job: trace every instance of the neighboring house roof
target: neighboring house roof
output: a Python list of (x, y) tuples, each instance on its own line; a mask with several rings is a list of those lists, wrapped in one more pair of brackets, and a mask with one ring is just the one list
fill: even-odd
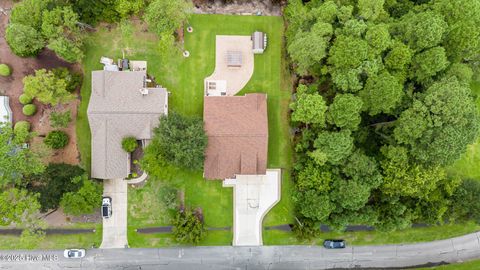
[(5, 122), (13, 123), (12, 122), (12, 113), (11, 109), (9, 105), (9, 97), (7, 96), (0, 96), (0, 123)]
[(121, 140), (127, 136), (133, 136), (140, 140), (149, 140), (152, 136), (153, 128), (157, 126), (160, 116), (168, 113), (168, 91), (163, 88), (149, 88), (148, 95), (143, 95), (140, 90), (144, 88), (146, 75), (146, 71), (92, 71), (92, 91), (87, 112), (92, 136), (92, 149), (91, 174), (93, 178), (106, 179), (126, 178), (129, 173), (129, 155), (121, 147)]
[(266, 94), (247, 94), (244, 96), (225, 96), (221, 97), (207, 96), (204, 99), (204, 116), (205, 128), (208, 139), (204, 167), (204, 177), (207, 179), (220, 179), (233, 178), (238, 174), (246, 174), (253, 175), (266, 173), (268, 143), (268, 124)]

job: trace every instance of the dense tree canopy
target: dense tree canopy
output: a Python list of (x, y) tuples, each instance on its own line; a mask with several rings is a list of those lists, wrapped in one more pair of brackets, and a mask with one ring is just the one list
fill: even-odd
[(478, 218), (470, 213), (479, 207), (475, 204), (465, 205), (469, 210), (464, 212), (451, 208), (451, 202), (463, 194), (473, 198), (474, 194), (466, 193), (465, 188), (455, 192), (460, 182), (446, 173), (446, 168), (454, 162), (465, 152), (467, 145), (475, 141), (479, 132), (479, 114), (469, 85), (477, 72), (480, 48), (480, 0), (392, 1), (365, 0), (353, 1), (309, 1), (291, 0), (285, 10), (287, 50), (290, 56), (294, 70), (307, 85), (298, 85), (296, 97), (291, 105), (293, 126), (300, 128), (295, 137), (296, 155), (293, 176), (297, 192), (293, 195), (297, 208), (297, 217), (307, 228), (296, 226), (303, 238), (307, 232), (316, 233), (311, 224), (326, 223), (338, 230), (349, 224), (371, 225), (386, 231), (405, 228), (416, 222), (436, 224), (445, 220), (448, 213), (463, 220), (469, 217)]
[(164, 33), (172, 34), (175, 30), (182, 26), (182, 23), (187, 19), (188, 13), (191, 8), (191, 2), (184, 0), (173, 0), (169, 1), (159, 0), (153, 0), (147, 8), (145, 15), (145, 21), (148, 23), (150, 30), (160, 35)]
[(80, 183), (81, 187), (75, 192), (70, 192), (64, 193), (61, 199), (60, 204), (66, 214), (76, 215), (87, 214), (93, 214), (96, 208), (97, 210), (100, 203), (103, 192), (102, 185), (93, 181), (93, 180), (88, 179), (87, 175), (83, 175), (72, 178), (71, 182), (75, 184)]

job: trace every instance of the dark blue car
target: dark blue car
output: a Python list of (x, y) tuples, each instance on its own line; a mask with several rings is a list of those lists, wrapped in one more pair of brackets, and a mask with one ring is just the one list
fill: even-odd
[(336, 249), (345, 248), (346, 244), (344, 240), (326, 240), (323, 242), (323, 246), (326, 248), (331, 249)]

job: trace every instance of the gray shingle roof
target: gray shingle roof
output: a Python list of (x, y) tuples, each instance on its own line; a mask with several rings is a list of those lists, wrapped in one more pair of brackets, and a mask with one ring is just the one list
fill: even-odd
[(92, 136), (92, 159), (91, 174), (92, 178), (108, 179), (125, 178), (129, 173), (129, 162), (128, 155), (121, 147), (121, 140), (127, 136), (133, 136), (140, 140), (147, 140), (151, 139), (153, 128), (157, 126), (160, 116), (168, 113), (168, 94), (165, 88), (149, 88), (148, 95), (142, 95), (139, 90), (143, 88), (146, 71), (134, 72), (92, 71), (92, 91), (87, 112)]

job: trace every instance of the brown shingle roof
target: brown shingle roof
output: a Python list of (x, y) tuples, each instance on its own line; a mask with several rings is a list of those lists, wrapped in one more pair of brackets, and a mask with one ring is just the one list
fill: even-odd
[(229, 96), (225, 97), (211, 96), (204, 97), (204, 116), (205, 128), (208, 138), (208, 142), (204, 166), (204, 177), (207, 179), (218, 179), (233, 178), (237, 174), (265, 174), (267, 165), (268, 131), (267, 104), (265, 94), (248, 94), (244, 96)]

